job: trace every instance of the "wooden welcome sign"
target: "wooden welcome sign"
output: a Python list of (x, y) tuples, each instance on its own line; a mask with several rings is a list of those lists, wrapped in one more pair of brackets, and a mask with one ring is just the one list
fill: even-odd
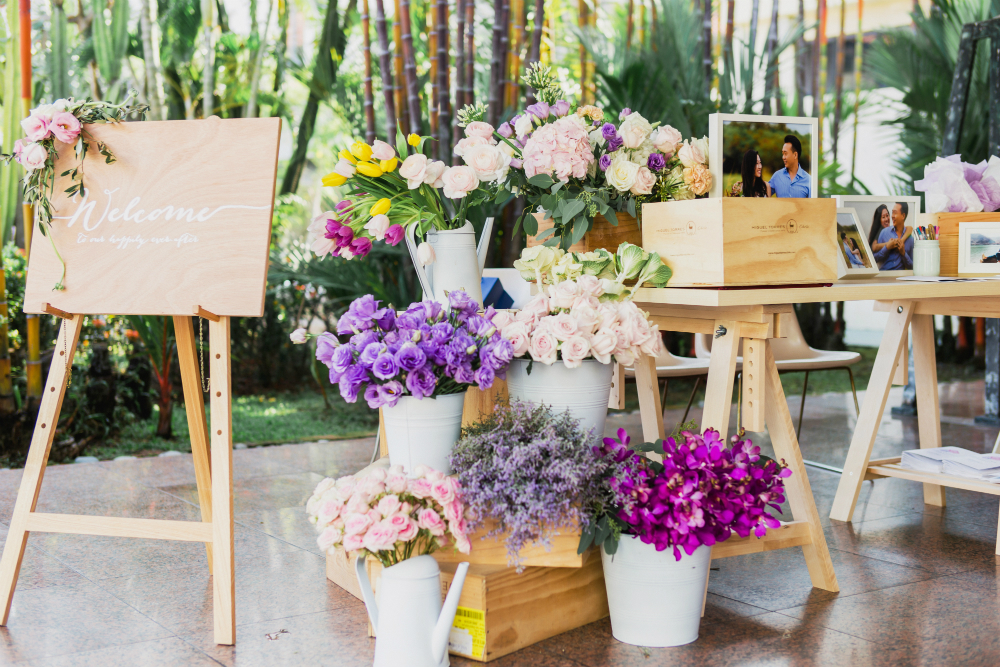
[[(0, 625), (6, 625), (29, 532), (67, 533), (204, 542), (213, 584), (214, 633), (217, 644), (235, 644), (235, 594), (233, 532), (230, 316), (262, 316), (281, 119), (213, 119), (87, 126), (84, 131), (95, 140), (82, 167), (85, 191), (69, 198), (70, 178), (57, 175), (78, 166), (71, 146), (61, 145), (55, 169), (52, 240), (66, 264), (65, 291), (52, 291), (63, 270), (50, 241), (39, 233), (33, 235), (24, 308), (29, 313), (49, 313), (63, 318), (0, 564)], [(201, 522), (40, 513), (35, 509), (85, 314), (171, 315), (173, 320), (201, 512)], [(211, 428), (206, 418), (192, 314), (209, 319)], [(95, 148), (98, 141), (105, 143), (117, 159), (109, 165)]]

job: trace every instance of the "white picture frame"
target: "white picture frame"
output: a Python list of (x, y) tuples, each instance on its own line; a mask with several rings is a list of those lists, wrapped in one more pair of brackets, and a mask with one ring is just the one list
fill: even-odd
[[(919, 225), (918, 218), (922, 213), (920, 196), (886, 195), (835, 195), (833, 199), (837, 200), (838, 208), (854, 208), (862, 228), (865, 233), (869, 248), (874, 256), (875, 251), (871, 241), (871, 229), (874, 223), (874, 214), (882, 205), (886, 206), (891, 218), (891, 213), (896, 203), (907, 203), (908, 211), (905, 225), (914, 229)], [(878, 277), (893, 277), (913, 275), (912, 269), (887, 271), (879, 269)]]
[[(807, 157), (810, 165), (800, 165), (810, 177), (810, 198), (818, 198), (818, 169), (816, 160), (819, 130), (818, 118), (802, 117), (716, 113), (709, 115), (709, 168), (713, 179), (710, 198), (728, 196), (725, 165), (727, 128), (740, 123), (797, 126), (789, 129), (797, 135), (808, 135), (809, 141), (808, 148), (803, 144), (803, 154)], [(762, 177), (767, 178), (769, 171), (775, 172), (783, 168), (780, 152), (782, 146), (778, 146), (776, 154), (768, 157)], [(762, 162), (766, 159), (762, 153)]]
[[(861, 278), (872, 278), (880, 273), (867, 242), (867, 238), (854, 208), (837, 207), (838, 280), (847, 280)], [(847, 244), (851, 244), (852, 249), (848, 250)], [(861, 262), (862, 266), (857, 266), (857, 262)], [(854, 258), (848, 256), (850, 251)]]
[[(1000, 251), (1000, 243), (988, 244), (978, 243), (973, 245), (972, 241), (981, 241), (984, 237), (1000, 242), (1000, 222), (959, 222), (958, 265), (958, 275), (1000, 275), (1000, 261), (994, 262), (973, 261), (974, 255), (979, 257), (990, 254), (995, 257)], [(979, 250), (986, 247), (985, 251)]]

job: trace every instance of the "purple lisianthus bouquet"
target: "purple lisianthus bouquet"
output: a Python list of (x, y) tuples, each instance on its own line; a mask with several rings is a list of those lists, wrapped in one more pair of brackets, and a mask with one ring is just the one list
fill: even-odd
[(636, 447), (640, 450), (662, 455), (662, 463), (645, 458), (628, 448), (630, 440), (624, 429), (619, 429), (617, 438), (604, 438), (602, 446), (594, 447), (594, 453), (607, 463), (605, 483), (595, 502), (595, 513), (601, 517), (581, 536), (581, 552), (593, 544), (602, 544), (609, 555), (614, 554), (621, 534), (633, 535), (660, 551), (671, 548), (677, 560), (681, 560), (681, 550), (690, 556), (698, 547), (725, 541), (734, 533), (742, 537), (766, 535), (767, 528), (777, 528), (781, 524), (767, 509), (773, 509), (780, 513), (780, 505), (784, 500), (783, 480), (792, 474), (788, 466), (760, 456), (760, 448), (734, 435), (731, 448), (726, 448), (717, 431), (708, 428), (702, 436), (685, 430), (675, 437)]
[(345, 314), (338, 321), (336, 334), (323, 333), (317, 342), (316, 357), (328, 367), (330, 382), (339, 385), (340, 395), (351, 404), (362, 394), (371, 408), (394, 407), (402, 395), (420, 398), (464, 392), (473, 383), (482, 390), (491, 387), (495, 378), (503, 379), (514, 349), (491, 322), (493, 308), (480, 315), (480, 306), (462, 290), (449, 293), (449, 308), (434, 300), (412, 303), (405, 312), (398, 314), (392, 307), (384, 307), (370, 294), (354, 300)]

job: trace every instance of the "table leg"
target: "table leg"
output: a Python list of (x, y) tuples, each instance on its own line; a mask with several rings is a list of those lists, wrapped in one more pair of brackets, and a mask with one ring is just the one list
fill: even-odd
[(230, 319), (222, 316), (218, 322), (210, 322), (210, 367), (212, 502), (213, 549), (213, 591), (214, 637), (217, 644), (235, 645), (235, 599), (233, 519), (232, 454), (232, 412), (230, 342)]
[(731, 413), (734, 378), (740, 341), (740, 326), (738, 322), (728, 321), (715, 321), (715, 338), (713, 339), (701, 427), (702, 431), (711, 427), (718, 431), (723, 441), (726, 440)]
[(658, 388), (655, 356), (641, 355), (634, 361), (635, 377), (640, 408), (640, 414), (644, 441), (651, 442), (664, 438), (664, 429), (662, 409)]
[(67, 377), (76, 350), (84, 316), (79, 314), (70, 319), (63, 320), (42, 397), (31, 442), (0, 563), (0, 602), (3, 606), (0, 624), (6, 626), (28, 536), (27, 523), (30, 513), (35, 510), (66, 389)]
[[(920, 448), (937, 448), (941, 446), (941, 426), (935, 352), (935, 341), (933, 315), (914, 315), (912, 319), (913, 353), (918, 420), (919, 444)], [(945, 486), (924, 483), (923, 487), (925, 504), (944, 507), (946, 503)]]
[(794, 520), (809, 522), (812, 543), (801, 546), (814, 587), (834, 592), (839, 591), (839, 587), (803, 460), (769, 340), (765, 346), (766, 384), (765, 416), (766, 424), (776, 456), (788, 465), (793, 474), (784, 481), (785, 490)]
[(894, 301), (874, 365), (843, 471), (830, 515), (832, 519), (846, 522), (851, 520), (857, 500), (867, 469), (875, 439), (888, 397), (897, 360), (904, 343), (915, 305), (915, 301)]

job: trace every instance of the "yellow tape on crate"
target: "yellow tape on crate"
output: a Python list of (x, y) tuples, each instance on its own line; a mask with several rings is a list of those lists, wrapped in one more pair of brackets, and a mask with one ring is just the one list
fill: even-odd
[(450, 634), (449, 641), (449, 648), (451, 652), (467, 656), (479, 660), (483, 660), (486, 641), (486, 627), (484, 611), (462, 607), (458, 607)]

